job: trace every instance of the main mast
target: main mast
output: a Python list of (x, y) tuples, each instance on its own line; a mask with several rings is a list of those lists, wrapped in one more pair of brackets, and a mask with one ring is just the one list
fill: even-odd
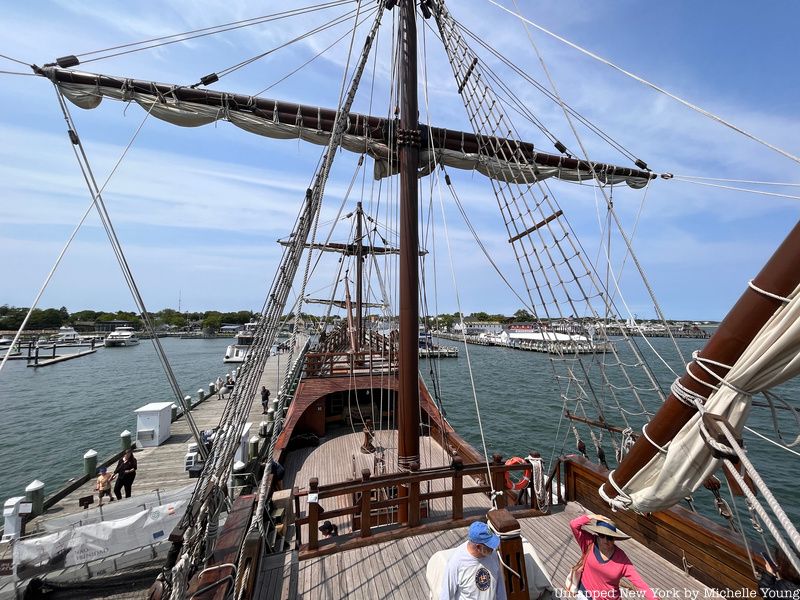
[[(403, 471), (418, 468), (419, 464), (418, 308), (418, 256), (418, 192), (419, 132), (417, 86), (417, 43), (414, 0), (399, 0), (398, 47), (399, 57), (399, 94), (400, 121), (397, 136), (400, 195), (399, 326), (398, 389), (398, 468)], [(407, 503), (400, 502), (400, 521), (415, 525), (409, 521)], [(409, 489), (400, 487), (400, 496), (408, 496)]]

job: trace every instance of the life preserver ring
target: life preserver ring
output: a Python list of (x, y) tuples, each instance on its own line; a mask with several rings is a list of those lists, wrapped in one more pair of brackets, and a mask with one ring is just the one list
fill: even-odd
[(528, 465), (528, 468), (521, 472), (523, 476), (519, 477), (520, 471), (505, 471), (505, 484), (508, 489), (519, 491), (524, 489), (530, 484), (532, 472), (529, 464), (524, 458), (514, 456), (505, 461), (505, 466), (518, 465)]

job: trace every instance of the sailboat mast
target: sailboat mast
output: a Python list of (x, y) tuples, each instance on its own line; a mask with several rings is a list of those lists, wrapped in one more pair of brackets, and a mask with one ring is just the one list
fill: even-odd
[[(738, 360), (758, 333), (783, 302), (777, 297), (787, 297), (800, 283), (800, 223), (798, 223), (745, 291), (699, 354), (698, 358), (706, 359), (707, 368), (721, 378), (726, 376), (730, 367)], [(644, 436), (640, 437), (613, 474), (614, 483), (622, 489), (655, 455), (657, 450), (654, 444), (663, 447), (670, 442), (696, 412), (695, 408), (682, 403), (672, 392), (646, 428), (651, 442)], [(706, 399), (710, 394), (710, 387), (720, 384), (716, 377), (692, 361), (680, 381), (681, 385)], [(612, 499), (617, 493), (611, 483), (605, 482), (603, 490)], [(759, 292), (752, 288), (763, 290), (768, 294)]]
[(363, 243), (362, 239), (363, 233), (362, 223), (363, 215), (362, 203), (358, 201), (356, 212), (356, 311), (356, 352), (360, 352), (363, 342), (363, 300), (362, 296), (363, 282)]
[[(398, 4), (399, 12), (398, 34), (399, 46), (399, 97), (400, 119), (397, 135), (400, 194), (399, 320), (398, 392), (398, 466), (400, 470), (408, 470), (419, 463), (418, 311), (419, 285), (418, 256), (418, 171), (420, 138), (418, 116), (417, 79), (417, 41), (414, 0), (400, 0)], [(400, 521), (407, 520), (408, 515), (403, 515), (401, 510)]]

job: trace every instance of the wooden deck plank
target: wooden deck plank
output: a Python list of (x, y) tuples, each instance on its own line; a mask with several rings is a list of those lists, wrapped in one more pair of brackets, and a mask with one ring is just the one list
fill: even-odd
[[(466, 539), (466, 527), (396, 540), (300, 562), (300, 573), (316, 571), (325, 574), (318, 584), (331, 590), (340, 590), (342, 598), (426, 598), (428, 591), (425, 576), (427, 561), (436, 551), (457, 546)], [(555, 514), (520, 520), (522, 535), (534, 546), (547, 569), (555, 587), (560, 587), (570, 567), (580, 558), (580, 552), (569, 527), (569, 521), (584, 512), (580, 505), (572, 503), (565, 507), (557, 507)], [(682, 598), (684, 589), (699, 591), (700, 596), (707, 597), (706, 586), (656, 555), (643, 545), (633, 540), (625, 540), (618, 544), (628, 555), (646, 582), (656, 590), (678, 590)]]

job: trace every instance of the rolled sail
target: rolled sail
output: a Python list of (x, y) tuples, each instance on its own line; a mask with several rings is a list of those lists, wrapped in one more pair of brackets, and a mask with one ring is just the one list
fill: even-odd
[[(751, 406), (752, 395), (765, 391), (800, 374), (800, 285), (787, 297), (785, 302), (765, 324), (704, 404), (706, 413), (723, 416), (731, 426), (735, 436), (739, 437), (746, 423)], [(702, 428), (702, 416), (698, 411), (665, 448), (666, 452), (660, 452), (622, 488), (622, 493), (616, 499), (620, 504), (641, 513), (654, 512), (668, 508), (680, 502), (698, 488), (720, 465), (721, 461), (714, 458), (711, 448), (705, 443)]]
[[(46, 67), (37, 72), (52, 80), (68, 100), (84, 109), (96, 108), (104, 98), (138, 103), (154, 117), (183, 127), (197, 127), (223, 119), (248, 132), (275, 139), (299, 139), (323, 146), (327, 145), (336, 114), (334, 110), (251, 96), (73, 71), (54, 67)], [(590, 181), (594, 178), (604, 184), (625, 184), (636, 189), (644, 187), (655, 175), (649, 171), (600, 163), (592, 163), (561, 155), (539, 152), (531, 143), (505, 138), (478, 136), (472, 133), (422, 126), (420, 130), (420, 176), (428, 175), (437, 164), (464, 170), (474, 170), (490, 178), (511, 183), (530, 184), (553, 177), (572, 182)], [(355, 153), (365, 153), (374, 159), (374, 175), (376, 179), (393, 175), (398, 161), (394, 157), (397, 124), (394, 120), (351, 113), (341, 147)]]

